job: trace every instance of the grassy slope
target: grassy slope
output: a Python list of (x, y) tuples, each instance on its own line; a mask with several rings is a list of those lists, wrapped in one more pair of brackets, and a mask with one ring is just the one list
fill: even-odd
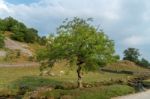
[[(12, 33), (13, 32), (5, 31), (4, 36), (5, 34), (5, 46), (7, 45), (8, 48), (6, 48), (0, 49), (0, 50), (5, 51), (8, 53), (9, 53), (7, 57), (9, 58), (10, 57), (14, 57), (6, 61), (4, 57), (0, 57), (0, 63), (12, 62), (15, 63), (27, 61), (31, 61), (32, 59), (30, 58), (33, 58), (28, 55), (29, 53), (33, 55), (33, 57), (34, 57), (37, 50), (38, 49), (43, 48), (43, 46), (42, 46), (37, 43), (29, 43), (21, 42), (10, 39), (10, 36)], [(16, 57), (19, 50), (19, 52), (21, 52), (19, 57)], [(10, 53), (11, 51), (11, 55)]]
[[(64, 82), (67, 82), (76, 83), (77, 77), (76, 72), (72, 71), (68, 74), (66, 74), (60, 77), (60, 76), (53, 77), (47, 76), (41, 77), (37, 76), (39, 75), (39, 68), (37, 67), (4, 67), (0, 67), (0, 95), (7, 94), (16, 94), (18, 89), (17, 90), (18, 86), (22, 85), (26, 85), (32, 90), (33, 90), (40, 86), (43, 87), (41, 86), (57, 85), (61, 85), (63, 81)], [(129, 77), (129, 75), (122, 74), (104, 73), (97, 73), (89, 72), (91, 73), (86, 73), (84, 76), (84, 82), (88, 83), (95, 82), (101, 82), (110, 81), (112, 79), (117, 80), (121, 79), (125, 79)], [(127, 89), (130, 89), (125, 92), (122, 93), (134, 92), (133, 91), (133, 90), (127, 87)], [(90, 91), (86, 90), (82, 92), (86, 94), (90, 93)], [(98, 92), (104, 93), (102, 92), (104, 91), (100, 91), (102, 89), (100, 88)], [(118, 88), (122, 88), (126, 87), (126, 86), (122, 87), (120, 87)], [(110, 90), (111, 88), (110, 89), (106, 87), (107, 90)], [(81, 93), (79, 92), (77, 91), (77, 93)], [(76, 90), (72, 90), (75, 91), (76, 93)], [(98, 93), (94, 93), (97, 94), (98, 96)], [(82, 95), (81, 97), (83, 97)], [(117, 89), (116, 90), (117, 92)], [(91, 95), (92, 97), (92, 94)]]

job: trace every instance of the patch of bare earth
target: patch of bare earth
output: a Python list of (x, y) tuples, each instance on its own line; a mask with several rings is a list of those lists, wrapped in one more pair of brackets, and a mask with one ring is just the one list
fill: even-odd
[(6, 38), (5, 41), (5, 47), (12, 50), (20, 50), (20, 52), (28, 56), (33, 56), (33, 53), (28, 49), (29, 47), (27, 44), (15, 41), (10, 39), (11, 38)]

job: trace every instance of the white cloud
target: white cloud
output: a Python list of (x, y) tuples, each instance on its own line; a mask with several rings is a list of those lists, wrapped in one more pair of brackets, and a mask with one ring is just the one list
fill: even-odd
[(11, 17), (17, 18), (17, 19), (22, 21), (29, 26), (32, 26), (38, 29), (39, 29), (40, 32), (45, 33), (54, 32), (57, 25), (58, 26), (61, 22), (62, 20), (66, 18), (78, 16), (79, 17), (86, 17), (84, 18), (91, 17), (97, 19), (98, 19), (101, 21), (102, 25), (103, 23), (110, 24), (114, 22), (120, 18), (119, 13), (120, 4), (120, 0), (93, 0), (91, 3), (91, 0), (78, 0), (74, 1), (66, 0), (41, 0), (38, 2), (32, 3), (28, 5), (24, 4), (12, 4), (3, 0), (0, 0), (0, 10), (0, 17), (13, 16)]
[(150, 43), (150, 41), (149, 37), (145, 36), (132, 35), (132, 36), (125, 38), (124, 43), (126, 46), (130, 47), (134, 47), (137, 46), (135, 47), (139, 46), (146, 45)]
[(124, 43), (128, 46), (134, 46), (143, 44), (144, 40), (143, 37), (137, 36), (133, 36), (126, 38), (124, 41)]
[[(91, 0), (81, 0), (83, 1), (78, 0), (74, 2), (69, 0), (63, 0), (63, 2), (60, 0), (51, 0), (53, 1), (47, 0), (42, 0), (39, 2), (30, 4), (30, 5), (21, 4), (17, 5), (12, 4), (8, 3), (3, 0), (1, 0), (0, 4), (1, 4), (4, 9), (11, 10), (15, 13), (16, 16), (21, 13), (34, 16), (38, 15), (43, 16), (53, 16), (59, 17), (57, 16), (66, 17), (72, 17), (76, 16), (87, 17), (99, 17), (104, 18), (110, 20), (114, 20), (119, 18), (118, 12), (119, 8), (119, 0), (114, 0), (113, 2), (110, 0), (93, 0), (91, 3)], [(4, 11), (3, 14), (5, 13)]]
[(0, 10), (2, 11), (3, 10), (7, 10), (8, 9), (3, 0), (0, 0)]
[(2, 0), (0, 0), (0, 16), (2, 17), (6, 15), (6, 13), (12, 12), (11, 11), (8, 7), (6, 3), (7, 2), (5, 2)]

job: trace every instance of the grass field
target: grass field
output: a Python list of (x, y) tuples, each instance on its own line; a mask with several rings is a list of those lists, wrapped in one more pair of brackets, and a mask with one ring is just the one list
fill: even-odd
[[(39, 67), (0, 67), (0, 96), (2, 95), (13, 94), (17, 94), (18, 88), (20, 86), (27, 86), (30, 90), (30, 91), (34, 90), (39, 87), (47, 86), (52, 85), (62, 85), (62, 84), (67, 82), (76, 84), (77, 80), (77, 75), (75, 71), (72, 71), (68, 73), (61, 76), (53, 76), (55, 77), (49, 76), (39, 76), (40, 70), (39, 72)], [(120, 74), (111, 73), (99, 72), (90, 72), (84, 74), (83, 81), (85, 83), (102, 82), (106, 82), (112, 80), (118, 80), (122, 79), (125, 80), (131, 76), (132, 75)], [(78, 89), (66, 91), (67, 90), (59, 90), (52, 91), (55, 93), (53, 94), (58, 93), (58, 94), (65, 93), (70, 94), (70, 92), (76, 92), (77, 94), (81, 93), (79, 92), (81, 91), (82, 95), (78, 95), (81, 97), (77, 97), (80, 99), (89, 99), (87, 98), (81, 98), (84, 97), (88, 97), (83, 95), (90, 94), (91, 98), (94, 94), (91, 94), (94, 93), (98, 97), (102, 97), (102, 96), (104, 92), (101, 89), (101, 87), (98, 87), (98, 90), (97, 88), (93, 89), (95, 88), (80, 90), (76, 90)], [(115, 88), (114, 86), (106, 86), (104, 87), (105, 91), (107, 91), (112, 89), (112, 93), (114, 95), (110, 95), (108, 96), (113, 96), (126, 94), (129, 93), (134, 92), (134, 89), (128, 86), (120, 85), (116, 85), (116, 88), (118, 87), (118, 89), (115, 89), (113, 91), (112, 87)], [(120, 92), (118, 92), (119, 90), (125, 90), (123, 91), (122, 93), (118, 94)], [(104, 98), (102, 99), (108, 99), (106, 94), (105, 92), (106, 97), (103, 96)], [(92, 93), (89, 92), (92, 90)], [(49, 96), (49, 93), (46, 94)], [(110, 93), (107, 94), (111, 94), (111, 90)], [(99, 93), (101, 93), (101, 94), (100, 96)], [(77, 96), (72, 95), (75, 97)], [(96, 90), (98, 91), (93, 91)]]
[[(12, 82), (22, 78), (22, 77), (29, 76), (39, 76), (40, 72), (38, 67), (0, 67), (0, 86), (6, 85), (11, 83)], [(118, 74), (120, 75), (113, 73), (101, 73), (95, 72), (97, 73), (93, 72), (95, 73), (92, 72), (88, 72), (90, 73), (85, 73), (83, 79), (84, 82), (96, 82), (107, 81), (111, 79), (124, 79), (130, 76), (131, 75), (122, 74)], [(77, 78), (77, 75), (75, 71), (71, 71), (71, 72), (68, 73), (70, 74), (65, 74), (61, 76), (53, 76), (55, 77), (48, 76), (44, 76), (44, 78), (55, 79), (53, 80), (72, 82), (76, 82)]]
[(5, 84), (6, 85), (12, 82), (13, 81), (14, 81), (24, 76), (34, 76), (39, 74), (39, 69), (36, 67), (0, 67), (0, 86), (3, 86)]

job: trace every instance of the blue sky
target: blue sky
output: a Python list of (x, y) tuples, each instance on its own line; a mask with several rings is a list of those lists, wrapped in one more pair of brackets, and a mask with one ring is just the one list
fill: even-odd
[(71, 18), (75, 16), (81, 17), (82, 18), (86, 18), (90, 17), (94, 18), (94, 25), (96, 26), (100, 25), (100, 26), (109, 37), (115, 41), (116, 46), (116, 50), (118, 54), (122, 55), (123, 50), (129, 47), (134, 47), (140, 49), (142, 56), (150, 60), (149, 52), (150, 48), (150, 15), (150, 1), (148, 0), (0, 0), (0, 18), (4, 18), (8, 16), (11, 16), (23, 22), (30, 27), (33, 27), (39, 30), (40, 35), (46, 35), (49, 33), (54, 33), (56, 29), (56, 27), (60, 25), (64, 18)]
[(5, 1), (13, 4), (29, 4), (40, 1), (38, 0), (7, 0)]

